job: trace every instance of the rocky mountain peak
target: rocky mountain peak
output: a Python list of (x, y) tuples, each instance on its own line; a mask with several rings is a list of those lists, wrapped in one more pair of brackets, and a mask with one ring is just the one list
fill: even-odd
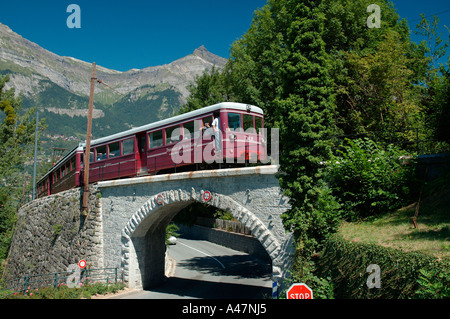
[(222, 66), (226, 63), (226, 59), (212, 53), (208, 51), (204, 45), (201, 45), (200, 47), (194, 50), (193, 55), (197, 56), (203, 59), (208, 62), (212, 63), (213, 65)]

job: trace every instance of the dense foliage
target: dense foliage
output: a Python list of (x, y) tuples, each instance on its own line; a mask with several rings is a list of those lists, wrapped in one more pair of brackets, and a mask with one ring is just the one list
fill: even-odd
[[(24, 114), (21, 114), (21, 98), (15, 96), (15, 92), (13, 88), (6, 90), (5, 85), (9, 80), (9, 76), (0, 77), (0, 118), (4, 118), (0, 125), (0, 264), (6, 257), (8, 252), (14, 226), (16, 219), (16, 211), (23, 199), (24, 184), (26, 184), (26, 177), (24, 174), (24, 164), (26, 160), (32, 156), (34, 142), (35, 128), (35, 119), (33, 110), (30, 110)], [(28, 185), (32, 185), (32, 181), (30, 176), (28, 176)]]
[(333, 156), (328, 165), (328, 180), (334, 193), (345, 208), (344, 218), (351, 220), (377, 215), (401, 207), (406, 204), (412, 199), (410, 195), (410, 187), (414, 182), (414, 158), (405, 156), (406, 152), (391, 144), (383, 148), (372, 140), (366, 139), (347, 140), (347, 144), (337, 151), (338, 155)]

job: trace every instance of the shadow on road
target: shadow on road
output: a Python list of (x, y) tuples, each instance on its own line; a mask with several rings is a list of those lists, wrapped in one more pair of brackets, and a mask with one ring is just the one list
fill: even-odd
[(201, 280), (175, 277), (171, 277), (163, 284), (148, 290), (151, 291), (166, 294), (177, 295), (181, 297), (208, 299), (258, 299), (269, 298), (271, 295), (271, 288), (234, 283), (213, 282)]
[(177, 266), (188, 269), (200, 272), (204, 274), (208, 274), (216, 276), (232, 276), (236, 278), (263, 278), (265, 277), (270, 278), (272, 269), (271, 261), (265, 261), (257, 259), (250, 255), (227, 255), (223, 256), (213, 256), (223, 264), (226, 265), (226, 268), (218, 267), (217, 262), (209, 257), (196, 257), (177, 263)]

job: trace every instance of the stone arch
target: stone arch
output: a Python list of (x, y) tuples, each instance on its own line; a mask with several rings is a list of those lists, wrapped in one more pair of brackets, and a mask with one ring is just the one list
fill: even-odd
[(220, 209), (228, 211), (237, 219), (245, 225), (260, 242), (272, 260), (272, 277), (280, 277), (281, 269), (274, 263), (280, 253), (281, 245), (275, 236), (261, 221), (257, 216), (242, 205), (228, 196), (211, 192), (212, 198), (206, 202), (203, 198), (204, 190), (197, 190), (192, 187), (190, 191), (180, 189), (165, 191), (154, 195), (139, 209), (133, 214), (122, 231), (121, 238), (121, 266), (124, 272), (124, 276), (130, 287), (139, 288), (146, 288), (158, 283), (164, 279), (164, 255), (161, 249), (165, 251), (164, 234), (166, 226), (181, 209), (195, 202), (203, 202)]

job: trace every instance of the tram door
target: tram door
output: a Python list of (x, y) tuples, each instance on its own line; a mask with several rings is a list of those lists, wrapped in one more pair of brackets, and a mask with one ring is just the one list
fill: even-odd
[(143, 133), (137, 135), (137, 140), (139, 156), (138, 165), (137, 170), (138, 168), (138, 174), (146, 174), (147, 172), (147, 142), (146, 135), (147, 134)]

